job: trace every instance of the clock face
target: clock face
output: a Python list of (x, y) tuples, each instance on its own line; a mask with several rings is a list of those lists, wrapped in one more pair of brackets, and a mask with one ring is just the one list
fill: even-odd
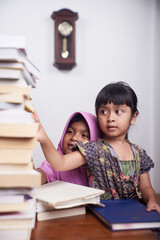
[(66, 21), (61, 22), (58, 26), (58, 31), (62, 34), (60, 35), (67, 36), (68, 36), (72, 33), (73, 29), (72, 25), (68, 22)]

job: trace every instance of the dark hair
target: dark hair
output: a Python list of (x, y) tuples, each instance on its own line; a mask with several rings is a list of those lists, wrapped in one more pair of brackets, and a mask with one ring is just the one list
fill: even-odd
[(116, 83), (112, 83), (107, 85), (101, 90), (97, 96), (95, 103), (95, 109), (97, 117), (98, 115), (98, 111), (101, 105), (103, 104), (105, 105), (112, 102), (116, 105), (118, 105), (125, 104), (131, 108), (132, 117), (137, 110), (137, 104), (138, 100), (136, 95), (132, 88), (126, 83), (124, 82), (118, 82)]
[(85, 121), (86, 122), (85, 118), (83, 117), (81, 113), (77, 113), (71, 120), (68, 125), (68, 128), (75, 122)]

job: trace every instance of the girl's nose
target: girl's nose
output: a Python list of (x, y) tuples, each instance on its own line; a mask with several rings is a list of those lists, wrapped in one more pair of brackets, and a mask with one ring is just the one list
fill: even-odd
[(74, 133), (72, 136), (72, 140), (78, 142), (79, 140), (79, 134), (78, 133)]
[(114, 115), (111, 111), (108, 115), (107, 121), (110, 122), (114, 121)]

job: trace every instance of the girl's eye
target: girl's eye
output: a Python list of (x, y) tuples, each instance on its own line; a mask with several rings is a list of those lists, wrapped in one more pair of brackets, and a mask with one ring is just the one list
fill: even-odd
[(89, 139), (89, 136), (88, 135), (82, 134), (83, 139), (84, 138)]
[(107, 114), (107, 111), (105, 110), (100, 111), (103, 113), (101, 114)]
[(66, 133), (71, 134), (73, 131), (69, 129), (66, 131)]
[(122, 110), (117, 110), (116, 112), (117, 114), (121, 114), (122, 112)]

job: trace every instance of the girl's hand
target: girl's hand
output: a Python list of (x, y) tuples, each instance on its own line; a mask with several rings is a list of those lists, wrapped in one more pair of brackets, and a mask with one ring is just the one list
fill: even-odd
[(33, 112), (32, 117), (35, 121), (36, 122), (40, 123), (40, 120), (37, 113), (36, 112), (35, 110), (34, 113)]
[(41, 123), (37, 113), (36, 114), (36, 110), (32, 115), (32, 118), (36, 121), (34, 122), (39, 123), (39, 125), (37, 135), (37, 141), (40, 141), (38, 142), (43, 143), (44, 139), (46, 138), (46, 134), (44, 129)]
[(153, 200), (149, 200), (147, 204), (146, 211), (149, 211), (147, 212), (154, 210), (156, 210), (159, 214), (160, 212), (160, 205), (156, 202), (158, 201)]

